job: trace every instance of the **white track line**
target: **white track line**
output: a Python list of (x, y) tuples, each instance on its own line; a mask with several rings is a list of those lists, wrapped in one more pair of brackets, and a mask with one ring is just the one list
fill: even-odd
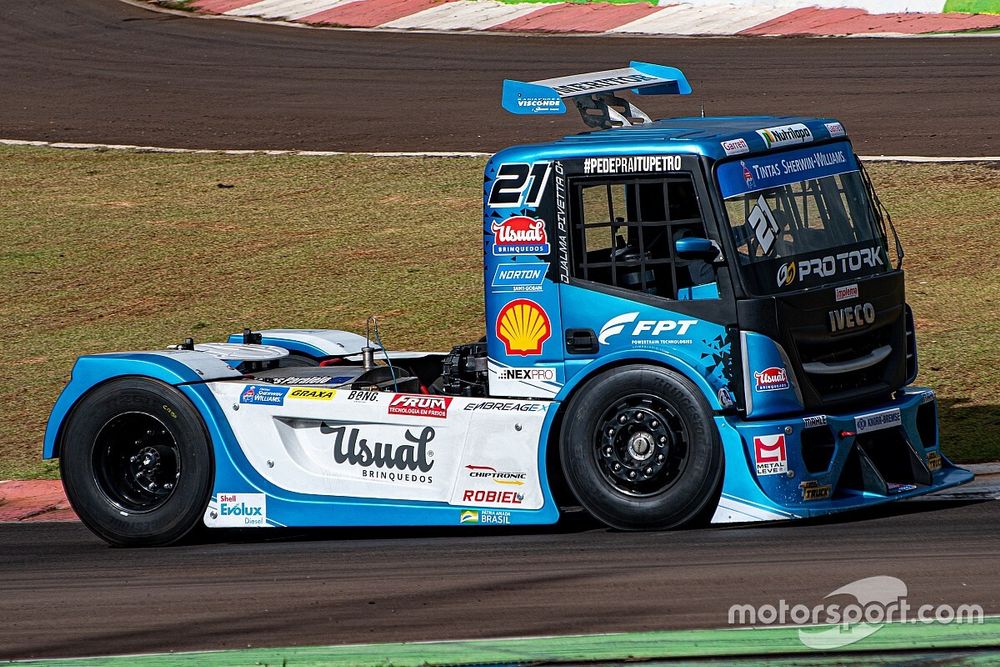
[[(398, 158), (413, 157), (434, 157), (451, 158), (474, 157), (489, 157), (493, 153), (472, 151), (398, 151), (378, 152), (354, 151), (273, 150), (261, 149), (197, 149), (114, 144), (36, 141), (28, 140), (0, 139), (0, 145), (45, 147), (62, 149), (127, 151), (161, 153), (216, 154), (231, 155), (285, 155), (326, 157), (331, 156), (364, 156)], [(1000, 156), (964, 157), (947, 156), (943, 157), (927, 156), (879, 156), (859, 156), (863, 160), (873, 162), (944, 163), (981, 162), (1000, 162)]]

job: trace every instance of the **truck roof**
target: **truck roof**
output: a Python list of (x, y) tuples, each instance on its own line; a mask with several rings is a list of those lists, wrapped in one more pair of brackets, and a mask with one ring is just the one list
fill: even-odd
[(734, 116), (730, 117), (692, 117), (666, 118), (646, 123), (573, 134), (551, 142), (511, 147), (496, 154), (503, 159), (567, 159), (606, 155), (644, 155), (664, 153), (679, 153), (700, 155), (714, 159), (721, 159), (732, 156), (758, 154), (793, 146), (804, 147), (810, 143), (846, 138), (846, 131), (836, 119), (795, 116)]
[(793, 116), (749, 116), (668, 118), (654, 121), (620, 93), (629, 90), (636, 95), (689, 95), (692, 89), (683, 72), (677, 68), (632, 60), (628, 67), (527, 82), (507, 79), (503, 83), (502, 107), (516, 115), (562, 114), (574, 105), (588, 126), (603, 129), (569, 136), (549, 143), (511, 148), (496, 154), (504, 159), (557, 159), (610, 155), (685, 153), (719, 159), (747, 154), (759, 154), (790, 146), (802, 146), (831, 139), (846, 138), (844, 127), (834, 119)]

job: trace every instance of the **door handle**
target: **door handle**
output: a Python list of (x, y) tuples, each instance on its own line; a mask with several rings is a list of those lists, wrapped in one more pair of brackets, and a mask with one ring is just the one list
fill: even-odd
[(594, 330), (587, 328), (578, 328), (576, 329), (567, 329), (565, 332), (566, 349), (568, 354), (592, 354), (598, 352), (599, 346), (597, 336)]

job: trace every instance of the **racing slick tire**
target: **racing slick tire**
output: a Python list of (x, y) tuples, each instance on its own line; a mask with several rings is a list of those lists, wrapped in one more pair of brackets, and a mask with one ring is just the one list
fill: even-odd
[(212, 454), (208, 436), (198, 412), (178, 389), (153, 379), (130, 377), (110, 381), (90, 391), (76, 405), (62, 431), (60, 458), (60, 471), (68, 500), (85, 525), (109, 543), (121, 546), (153, 546), (173, 543), (188, 535), (200, 522), (208, 502), (213, 475)]
[(704, 519), (714, 509), (721, 486), (723, 462), (721, 444), (709, 405), (690, 381), (679, 373), (657, 366), (628, 366), (611, 369), (589, 380), (569, 401), (560, 434), (560, 459), (566, 481), (581, 505), (600, 521), (621, 530), (654, 530), (675, 528)]

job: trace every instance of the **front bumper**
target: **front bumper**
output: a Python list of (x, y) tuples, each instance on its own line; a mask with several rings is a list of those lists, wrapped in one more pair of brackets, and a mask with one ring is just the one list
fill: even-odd
[(937, 403), (933, 390), (907, 387), (894, 400), (859, 412), (825, 415), (815, 414), (749, 422), (727, 417), (716, 418), (726, 453), (725, 482), (715, 522), (724, 522), (811, 517), (913, 497), (970, 482), (975, 475), (950, 463), (940, 451), (937, 423)]

